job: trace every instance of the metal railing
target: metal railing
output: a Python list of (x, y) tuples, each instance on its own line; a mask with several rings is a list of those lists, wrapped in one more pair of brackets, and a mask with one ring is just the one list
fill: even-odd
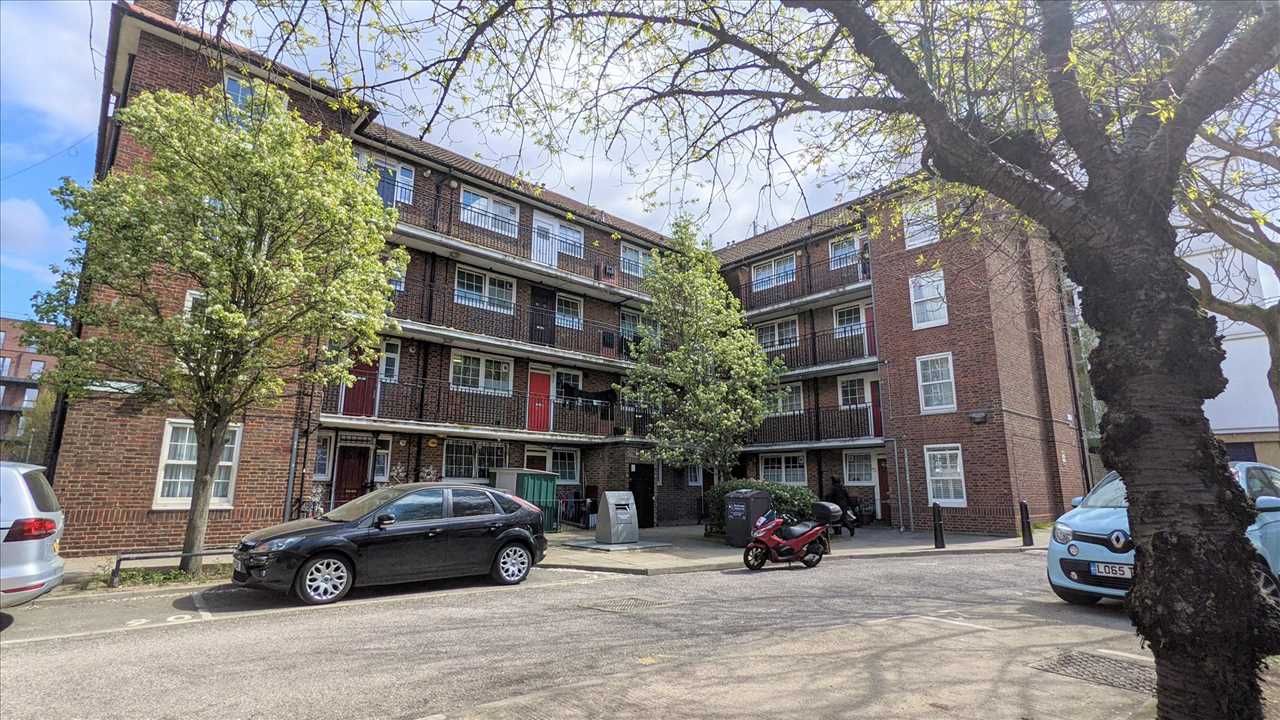
[(623, 404), (580, 397), (555, 396), (497, 387), (463, 387), (446, 382), (406, 380), (386, 381), (375, 374), (357, 373), (357, 381), (350, 387), (326, 387), (322, 408), (322, 412), (355, 417), (372, 417), (391, 420), (435, 422), (496, 428), (602, 436), (644, 435), (649, 425), (649, 414)]
[(186, 553), (180, 551), (126, 551), (117, 554), (109, 581), (109, 587), (114, 588), (119, 587), (123, 561), (128, 561), (193, 557), (200, 557), (226, 555), (231, 555), (237, 547), (222, 549), (211, 549)]
[(748, 444), (773, 444), (787, 442), (810, 441), (874, 437), (880, 434), (879, 424), (871, 404), (864, 404), (834, 407), (821, 407), (794, 413), (767, 416), (760, 427), (752, 433)]
[(762, 347), (771, 359), (775, 357), (781, 358), (787, 368), (792, 370), (806, 367), (873, 357), (876, 353), (873, 329), (870, 323), (858, 323), (825, 331), (803, 334), (780, 343)]
[(866, 281), (870, 278), (871, 271), (867, 249), (858, 254), (838, 256), (821, 261), (751, 278), (736, 290), (745, 310), (753, 310)]
[[(379, 185), (379, 193), (387, 205), (397, 208), (401, 222), (444, 234), (481, 247), (498, 251), (589, 279), (631, 290), (639, 290), (643, 279), (643, 267), (630, 260), (625, 267), (621, 255), (602, 252), (593, 241), (578, 237), (549, 232), (506, 216), (463, 204), (456, 199), (432, 192), (426, 192), (386, 178)], [(521, 216), (527, 216), (530, 206), (513, 199), (507, 201), (521, 209)]]

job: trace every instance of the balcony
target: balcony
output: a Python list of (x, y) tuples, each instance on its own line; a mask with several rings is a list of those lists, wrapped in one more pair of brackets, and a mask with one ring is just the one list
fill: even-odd
[(844, 326), (831, 330), (801, 335), (762, 348), (770, 358), (781, 358), (789, 371), (811, 367), (870, 359), (876, 355), (873, 323), (859, 323)]
[(633, 332), (623, 330), (620, 326), (598, 322), (579, 317), (558, 317), (554, 308), (529, 306), (464, 291), (448, 286), (406, 282), (402, 290), (395, 293), (392, 316), (398, 319), (417, 322), (491, 337), (501, 342), (522, 342), (557, 350), (581, 353), (624, 362), (631, 360), (628, 349)]
[(382, 420), (446, 424), (537, 433), (549, 433), (603, 437), (622, 436), (644, 437), (649, 427), (649, 415), (623, 404), (582, 398), (558, 397), (534, 393), (463, 388), (445, 382), (413, 381), (383, 382), (377, 376), (359, 375), (353, 387), (326, 387), (321, 413), (352, 418), (373, 418)]
[(821, 407), (797, 413), (769, 416), (751, 436), (747, 445), (772, 445), (789, 443), (814, 442), (880, 437), (882, 433), (879, 410), (870, 403), (839, 407)]
[(870, 265), (865, 255), (851, 256), (847, 255), (834, 257), (823, 261), (755, 277), (746, 284), (738, 288), (738, 296), (745, 310), (749, 312), (820, 294), (864, 282), (870, 279)]
[[(465, 207), (457, 200), (433, 193), (420, 191), (393, 181), (387, 175), (377, 188), (386, 204), (398, 208), (400, 222), (446, 235), (474, 245), (526, 260), (533, 264), (566, 272), (584, 279), (639, 292), (643, 277), (643, 267), (633, 261), (624, 263), (620, 256), (603, 253), (582, 238), (532, 230), (511, 218), (472, 207)], [(521, 204), (522, 212), (527, 212), (527, 206)]]

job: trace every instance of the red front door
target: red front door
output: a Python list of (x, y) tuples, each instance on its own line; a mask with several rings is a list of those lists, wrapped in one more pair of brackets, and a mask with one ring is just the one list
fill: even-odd
[(344, 445), (338, 447), (334, 494), (335, 505), (341, 505), (360, 496), (364, 493), (368, 477), (370, 447)]
[(377, 367), (369, 363), (356, 363), (352, 368), (352, 373), (357, 379), (353, 385), (344, 389), (341, 413), (345, 415), (364, 416), (371, 416), (375, 414), (376, 401), (376, 395), (378, 388)]
[(530, 370), (528, 378), (528, 406), (527, 429), (534, 431), (549, 431), (551, 426), (551, 377), (549, 373)]

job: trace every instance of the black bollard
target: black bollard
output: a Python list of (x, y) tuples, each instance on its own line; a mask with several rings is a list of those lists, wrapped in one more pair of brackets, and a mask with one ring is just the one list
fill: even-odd
[(1020, 500), (1020, 519), (1022, 538), (1022, 546), (1029, 547), (1034, 545), (1034, 541), (1031, 522), (1029, 515), (1029, 508), (1026, 500)]
[(933, 519), (933, 524), (935, 549), (943, 549), (946, 547), (945, 542), (942, 515), (941, 506), (936, 502), (932, 505)]

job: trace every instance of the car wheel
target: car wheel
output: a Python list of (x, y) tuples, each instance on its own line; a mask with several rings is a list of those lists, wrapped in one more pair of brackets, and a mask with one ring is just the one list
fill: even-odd
[(1259, 589), (1265, 597), (1268, 597), (1275, 601), (1280, 601), (1280, 584), (1265, 564), (1261, 561), (1255, 561), (1253, 565), (1254, 577)]
[(518, 584), (526, 578), (532, 565), (532, 557), (529, 551), (524, 545), (517, 543), (511, 543), (501, 548), (494, 559), (491, 576), (495, 582), (504, 585), (513, 585)]
[(1078, 605), (1091, 605), (1095, 604), (1101, 600), (1101, 596), (1088, 593), (1080, 592), (1056, 586), (1051, 584), (1052, 591), (1061, 599), (1071, 604)]
[(297, 575), (295, 582), (295, 592), (302, 601), (310, 605), (320, 605), (336, 602), (346, 596), (353, 584), (354, 572), (349, 561), (338, 555), (326, 554), (311, 558), (304, 562)]

